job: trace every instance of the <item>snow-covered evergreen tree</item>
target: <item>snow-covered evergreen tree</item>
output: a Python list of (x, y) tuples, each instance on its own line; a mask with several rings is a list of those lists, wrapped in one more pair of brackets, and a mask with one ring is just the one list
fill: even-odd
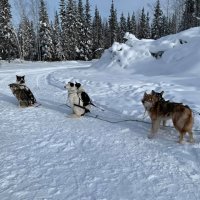
[(122, 12), (120, 19), (118, 31), (118, 42), (122, 43), (123, 41), (124, 36), (127, 31), (127, 25), (126, 18), (125, 18), (123, 13)]
[(195, 13), (195, 4), (194, 0), (186, 0), (185, 3), (184, 13), (183, 14), (181, 24), (179, 29), (180, 31), (188, 29), (195, 26), (196, 24), (195, 25), (196, 20)]
[(77, 19), (76, 28), (76, 32), (77, 36), (76, 34), (77, 46), (76, 52), (77, 54), (77, 59), (81, 60), (85, 60), (85, 36), (86, 38), (85, 33), (85, 21), (84, 10), (82, 0), (78, 0), (77, 14), (76, 21)]
[(104, 21), (103, 26), (103, 43), (102, 41), (104, 49), (108, 49), (110, 46), (110, 38), (108, 37), (109, 35), (109, 25), (108, 21)]
[(63, 51), (64, 57), (63, 59), (66, 59), (67, 51), (66, 46), (67, 48), (67, 45), (65, 41), (66, 41), (67, 35), (66, 30), (65, 32), (66, 26), (66, 20), (67, 22), (66, 15), (66, 0), (60, 0), (60, 9), (59, 13), (60, 19), (61, 33), (60, 37), (61, 35), (61, 43)]
[(92, 58), (92, 24), (91, 17), (92, 19), (90, 12), (90, 5), (89, 0), (86, 0), (85, 9), (85, 22), (84, 31), (85, 35), (84, 40), (84, 50), (85, 60), (91, 60)]
[(143, 8), (140, 15), (138, 27), (138, 38), (140, 39), (147, 38), (147, 26), (146, 17), (145, 13), (144, 8)]
[(177, 23), (176, 15), (174, 13), (171, 18), (169, 20), (169, 26), (170, 34), (173, 34), (177, 33), (177, 26), (178, 28)]
[(95, 13), (92, 25), (92, 41), (93, 47), (92, 45), (93, 58), (99, 58), (99, 50), (102, 51), (100, 50), (104, 47), (103, 40), (103, 30), (101, 17), (99, 13), (97, 6), (95, 9)]
[(127, 23), (127, 32), (134, 34), (136, 37), (137, 32), (136, 34), (137, 30), (136, 32), (137, 28), (135, 16), (135, 14), (134, 11), (131, 17), (129, 13), (128, 12)]
[(132, 29), (131, 31), (132, 27), (131, 19), (130, 14), (130, 13), (128, 13), (127, 20), (127, 25), (126, 23), (127, 31), (127, 32), (131, 33)]
[(32, 20), (30, 23), (30, 31), (29, 36), (30, 34), (30, 39), (29, 43), (31, 44), (29, 44), (30, 50), (30, 60), (37, 60), (38, 58), (38, 53), (37, 44), (37, 40), (36, 33), (34, 29), (34, 24)]
[(39, 34), (40, 48), (41, 60), (46, 61), (51, 61), (52, 59), (53, 49), (53, 45), (51, 35), (51, 30), (49, 22), (48, 14), (47, 13), (46, 6), (44, 2), (44, 0), (40, 0), (39, 20)]
[(66, 52), (66, 59), (71, 60), (75, 60), (77, 57), (77, 45), (78, 47), (77, 40), (77, 13), (76, 15), (77, 11), (76, 4), (73, 0), (69, 0), (67, 1), (66, 16), (66, 24), (64, 28), (65, 33), (66, 35), (64, 39), (64, 49)]
[(135, 35), (136, 35), (136, 29), (137, 25), (136, 27), (136, 21), (134, 11), (131, 17), (129, 12), (128, 14), (127, 21), (127, 32), (131, 33)]
[(161, 36), (165, 36), (169, 34), (170, 34), (169, 20), (164, 14), (162, 17), (162, 24), (161, 28), (162, 26), (161, 31)]
[(61, 24), (61, 29), (64, 29), (65, 24), (66, 20), (66, 0), (60, 0), (60, 5), (59, 3), (60, 7), (60, 11), (59, 13)]
[(151, 38), (151, 34), (150, 21), (149, 12), (147, 12), (146, 17), (146, 32), (147, 30), (146, 35), (146, 39), (150, 39)]
[(10, 59), (13, 59), (18, 57), (19, 55), (19, 47), (17, 35), (13, 28), (11, 21), (12, 16), (11, 13), (11, 7), (8, 1), (9, 0), (1, 0), (0, 3), (0, 59), (8, 60), (10, 63)]
[(160, 0), (157, 0), (157, 1), (154, 11), (154, 16), (152, 24), (151, 32), (152, 36), (153, 39), (157, 39), (161, 37), (162, 35), (162, 17), (163, 13), (160, 6)]
[(21, 53), (22, 57), (26, 60), (34, 60), (36, 56), (36, 52), (35, 35), (33, 27), (33, 23), (29, 21), (29, 19), (28, 18), (24, 16), (21, 23), (20, 22), (19, 32), (18, 32), (21, 49)]
[(114, 7), (114, 0), (112, 0), (110, 11), (109, 22), (109, 31), (110, 43), (110, 47), (116, 40), (117, 42), (117, 33), (118, 27), (117, 16), (117, 12), (115, 8)]
[(131, 27), (130, 31), (131, 29), (130, 33), (133, 33), (136, 37), (137, 35), (137, 26), (136, 19), (134, 11), (131, 17)]
[(61, 31), (60, 26), (58, 13), (56, 11), (55, 16), (54, 23), (52, 29), (52, 33), (53, 49), (53, 60), (58, 61), (60, 61), (64, 59), (64, 54), (61, 41)]
[(195, 0), (195, 10), (194, 14), (195, 20), (195, 26), (200, 26), (200, 0)]

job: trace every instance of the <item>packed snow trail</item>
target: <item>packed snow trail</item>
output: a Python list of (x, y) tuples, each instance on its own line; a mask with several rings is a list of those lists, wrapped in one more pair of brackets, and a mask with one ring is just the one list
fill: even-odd
[[(91, 62), (35, 63), (21, 63), (2, 64), (0, 68), (0, 103), (1, 107), (0, 124), (0, 156), (1, 160), (0, 169), (0, 200), (7, 200), (67, 200), (139, 200), (143, 199), (148, 200), (156, 199), (161, 200), (175, 199), (180, 200), (186, 199), (195, 200), (200, 199), (200, 157), (199, 133), (195, 134), (196, 143), (192, 145), (188, 143), (181, 145), (176, 143), (178, 135), (174, 129), (161, 129), (157, 137), (150, 141), (147, 136), (151, 125), (134, 122), (125, 122), (117, 124), (108, 123), (88, 116), (77, 119), (67, 118), (72, 111), (65, 104), (67, 100), (67, 92), (63, 85), (69, 81), (80, 81), (93, 100), (98, 105), (105, 109), (105, 113), (94, 107), (90, 115), (98, 114), (107, 119), (123, 119), (125, 115), (129, 118), (142, 118), (144, 111), (140, 101), (145, 90), (168, 88), (173, 85), (187, 90), (187, 86), (176, 85), (172, 78), (168, 84), (162, 76), (155, 80), (139, 75), (133, 75), (119, 73), (111, 74), (90, 67)], [(16, 73), (25, 75), (26, 83), (42, 106), (35, 108), (19, 108), (16, 100), (9, 89), (8, 84), (14, 82)], [(175, 96), (177, 92), (173, 92), (170, 97)], [(195, 128), (198, 128), (198, 123), (195, 123)]]

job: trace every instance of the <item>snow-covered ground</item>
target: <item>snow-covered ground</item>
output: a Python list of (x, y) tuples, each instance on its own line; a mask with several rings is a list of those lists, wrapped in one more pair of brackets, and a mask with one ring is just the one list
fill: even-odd
[[(173, 101), (182, 102), (189, 105), (193, 110), (200, 111), (200, 93), (199, 89), (200, 81), (200, 52), (199, 47), (200, 29), (195, 28), (173, 36), (168, 36), (157, 41), (147, 40), (138, 40), (132, 36), (127, 34), (128, 40), (125, 44), (114, 44), (112, 48), (106, 51), (100, 60), (91, 62), (73, 62), (75, 61), (48, 63), (40, 62), (36, 63), (26, 62), (1, 63), (0, 70), (0, 200), (169, 200), (173, 199), (180, 200), (196, 200), (200, 199), (200, 116), (196, 115), (194, 127), (195, 144), (189, 144), (187, 141), (181, 145), (177, 143), (178, 135), (174, 129), (169, 127), (160, 130), (156, 138), (150, 140), (146, 137), (150, 128), (150, 124), (130, 120), (138, 119), (143, 121), (144, 110), (141, 100), (145, 91), (149, 92), (153, 89), (157, 91), (165, 90), (164, 97)], [(95, 104), (104, 109), (104, 111), (94, 107), (89, 115), (78, 119), (67, 118), (71, 111), (65, 104), (67, 100), (67, 92), (64, 88), (65, 83), (69, 81), (77, 81), (82, 83)], [(35, 108), (19, 108), (16, 100), (7, 85), (15, 81), (15, 74), (26, 76), (26, 84), (32, 91), (36, 98), (42, 105)], [(155, 52), (161, 50), (165, 51), (162, 58), (157, 60), (150, 55), (149, 51)], [(188, 42), (180, 45), (180, 39)], [(151, 122), (147, 116), (144, 121)], [(94, 118), (97, 114), (101, 120)], [(118, 123), (109, 122), (123, 121)], [(167, 125), (171, 126), (171, 122)]]

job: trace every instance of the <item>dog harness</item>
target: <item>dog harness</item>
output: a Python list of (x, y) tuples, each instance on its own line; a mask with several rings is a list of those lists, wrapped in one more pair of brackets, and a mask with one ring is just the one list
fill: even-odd
[(80, 108), (84, 109), (85, 112), (80, 116), (84, 116), (86, 113), (90, 112), (90, 110), (80, 105), (76, 104), (73, 105), (76, 106)]

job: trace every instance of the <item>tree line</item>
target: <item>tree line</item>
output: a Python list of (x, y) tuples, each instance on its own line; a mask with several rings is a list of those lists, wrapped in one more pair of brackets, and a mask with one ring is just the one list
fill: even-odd
[(44, 0), (29, 0), (30, 7), (29, 11), (32, 15), (27, 13), (25, 4), (25, 0), (16, 0), (20, 9), (20, 22), (18, 27), (14, 28), (12, 21), (11, 7), (8, 0), (0, 0), (0, 59), (7, 60), (18, 58), (34, 61), (51, 61), (74, 60), (89, 60), (99, 58), (104, 50), (108, 48), (115, 42), (124, 42), (124, 34), (127, 32), (134, 34), (138, 39), (157, 39), (163, 36), (176, 33), (180, 31), (185, 30), (192, 27), (199, 26), (200, 22), (200, 0), (173, 0), (174, 4), (170, 4), (168, 0), (165, 5), (165, 15), (162, 9), (159, 0), (155, 1), (155, 6), (151, 12), (146, 12), (144, 8), (136, 14), (135, 12), (130, 13), (126, 17), (122, 12), (120, 16), (117, 16), (117, 10), (115, 9), (114, 0), (112, 0), (108, 19), (102, 19), (101, 14), (96, 6), (93, 17), (91, 14), (91, 8), (89, 0), (83, 4), (82, 0), (60, 0), (59, 5), (59, 9), (55, 14), (54, 19), (50, 21), (47, 10), (47, 6)]

